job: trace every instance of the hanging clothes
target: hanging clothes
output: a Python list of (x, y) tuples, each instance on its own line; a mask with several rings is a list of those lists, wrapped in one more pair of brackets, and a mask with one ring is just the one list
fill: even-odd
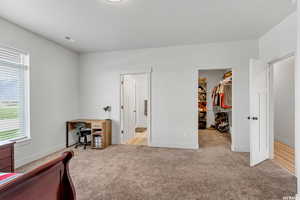
[(232, 72), (227, 72), (224, 76), (224, 80), (219, 83), (212, 91), (212, 100), (213, 110), (215, 114), (215, 123), (214, 127), (220, 132), (228, 132), (230, 129), (229, 113), (231, 112), (232, 104)]
[(221, 107), (224, 109), (231, 109), (232, 107), (232, 85), (230, 84), (225, 84), (223, 85), (222, 86), (222, 92), (220, 96), (221, 96)]
[(232, 107), (232, 85), (231, 80), (227, 82), (224, 81), (222, 82), (213, 89), (212, 94), (213, 106), (217, 106), (224, 109), (231, 109)]

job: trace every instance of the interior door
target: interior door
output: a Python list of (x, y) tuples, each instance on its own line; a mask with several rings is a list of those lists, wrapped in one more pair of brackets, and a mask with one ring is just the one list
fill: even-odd
[(123, 143), (124, 143), (131, 139), (135, 136), (136, 114), (136, 84), (134, 79), (129, 75), (125, 75), (123, 78), (123, 106), (123, 113)]
[(258, 60), (251, 60), (250, 63), (250, 116), (248, 117), (250, 124), (250, 165), (254, 166), (262, 162), (268, 158), (269, 145), (268, 132), (268, 65)]

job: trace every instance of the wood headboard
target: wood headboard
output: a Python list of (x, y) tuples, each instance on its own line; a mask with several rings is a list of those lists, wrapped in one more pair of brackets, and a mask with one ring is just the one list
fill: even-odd
[(17, 178), (6, 184), (0, 186), (0, 199), (11, 200), (51, 200), (75, 200), (76, 196), (75, 189), (70, 176), (69, 171), (69, 161), (73, 156), (73, 152), (65, 152), (59, 157)]

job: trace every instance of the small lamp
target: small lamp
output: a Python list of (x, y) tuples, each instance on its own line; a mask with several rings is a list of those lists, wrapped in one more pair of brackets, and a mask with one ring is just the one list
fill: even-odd
[(107, 106), (103, 107), (103, 109), (104, 111), (110, 113), (108, 115), (108, 119), (110, 119), (111, 106)]

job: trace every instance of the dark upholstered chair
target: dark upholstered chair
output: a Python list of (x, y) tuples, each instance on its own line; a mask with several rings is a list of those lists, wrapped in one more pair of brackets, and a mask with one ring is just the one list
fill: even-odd
[[(87, 136), (90, 135), (91, 135), (91, 129), (86, 127), (86, 123), (79, 122), (75, 125), (78, 137), (78, 141), (75, 146), (76, 149), (78, 146), (82, 146), (83, 144), (84, 148), (85, 149), (87, 148), (85, 147), (91, 143), (89, 142), (88, 141)], [(84, 142), (81, 142), (82, 137), (84, 140)]]

